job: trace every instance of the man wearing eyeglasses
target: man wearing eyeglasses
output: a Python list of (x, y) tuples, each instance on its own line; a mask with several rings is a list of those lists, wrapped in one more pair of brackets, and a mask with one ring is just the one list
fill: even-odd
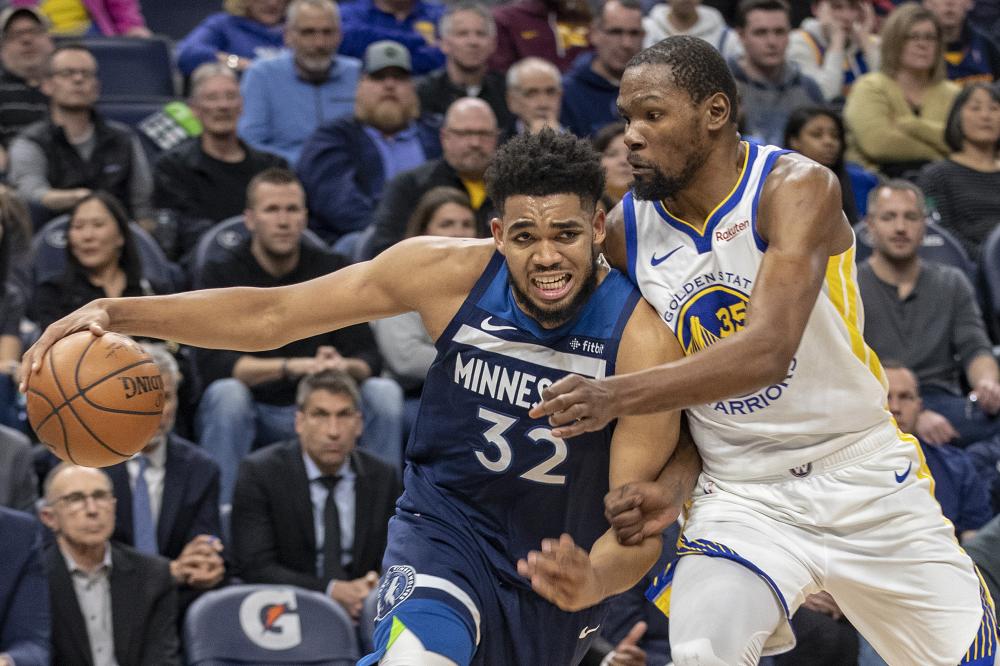
[(124, 204), (133, 218), (141, 223), (151, 218), (152, 174), (144, 152), (136, 134), (123, 124), (104, 119), (94, 110), (100, 90), (97, 61), (87, 48), (80, 44), (67, 43), (56, 48), (49, 59), (41, 90), (50, 96), (49, 118), (29, 125), (11, 143), (9, 180), (26, 200), (51, 212), (52, 216), (70, 209), (93, 190), (103, 190), (112, 194)]
[(232, 502), (232, 554), (240, 575), (248, 582), (293, 585), (326, 593), (337, 602), (356, 620), (360, 615), (364, 601), (376, 584), (387, 539), (387, 524), (401, 489), (394, 467), (356, 446), (363, 427), (359, 389), (352, 378), (344, 372), (326, 370), (306, 377), (298, 384), (295, 421), (296, 438), (265, 447), (248, 455), (241, 465)]
[(40, 512), (41, 521), (55, 534), (55, 542), (44, 554), (49, 581), (52, 617), (52, 663), (57, 664), (75, 664), (101, 666), (135, 664), (180, 665), (179, 646), (176, 628), (176, 591), (167, 560), (138, 552), (130, 547), (109, 541), (115, 525), (115, 500), (110, 479), (103, 471), (62, 463), (50, 472), (44, 484), (44, 504)]
[(642, 49), (644, 33), (640, 0), (605, 0), (589, 32), (589, 39), (595, 50), (578, 57), (570, 71), (563, 78), (563, 99), (560, 119), (563, 125), (578, 136), (590, 136), (602, 127), (620, 118), (616, 106), (621, 76), (628, 61)]
[(364, 241), (363, 256), (371, 258), (403, 238), (406, 226), (415, 204), (424, 193), (437, 186), (455, 187), (468, 193), (476, 215), (479, 237), (485, 236), (488, 222), (495, 213), (495, 207), (487, 196), (483, 175), (496, 151), (498, 140), (498, 130), (496, 118), (490, 106), (483, 99), (464, 97), (451, 104), (445, 116), (440, 135), (443, 157), (399, 174), (386, 184), (381, 200), (374, 214), (372, 236)]

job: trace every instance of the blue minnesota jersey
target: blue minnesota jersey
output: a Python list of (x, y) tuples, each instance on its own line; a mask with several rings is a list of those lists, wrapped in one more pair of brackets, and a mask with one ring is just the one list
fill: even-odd
[(434, 521), (466, 545), (477, 548), (497, 573), (514, 586), (531, 587), (516, 571), (516, 561), (545, 539), (567, 532), (585, 550), (609, 527), (603, 517), (603, 497), (608, 489), (609, 447), (614, 425), (566, 441), (553, 436), (546, 419), (529, 419), (528, 412), (544, 388), (571, 372), (596, 378), (613, 374), (620, 336), (640, 296), (637, 290), (624, 275), (612, 269), (577, 316), (557, 329), (545, 329), (521, 311), (513, 299), (505, 257), (496, 252), (472, 292), (436, 343), (438, 354), (428, 373), (417, 421), (407, 449), (407, 466), (398, 509)]

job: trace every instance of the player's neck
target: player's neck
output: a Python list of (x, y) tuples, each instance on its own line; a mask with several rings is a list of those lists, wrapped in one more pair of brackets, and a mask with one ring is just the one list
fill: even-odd
[(734, 134), (734, 138), (721, 141), (713, 148), (702, 166), (685, 188), (663, 202), (671, 214), (696, 225), (704, 222), (712, 211), (719, 205), (734, 188), (741, 176), (745, 157), (746, 147)]

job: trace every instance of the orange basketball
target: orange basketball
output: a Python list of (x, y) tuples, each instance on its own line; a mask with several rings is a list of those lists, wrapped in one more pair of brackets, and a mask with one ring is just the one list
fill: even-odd
[(87, 467), (104, 467), (127, 460), (146, 445), (158, 429), (164, 402), (162, 378), (156, 365), (137, 343), (127, 337), (109, 332), (99, 337), (82, 330), (58, 341), (45, 354), (40, 371), (30, 376), (27, 392), (28, 418), (38, 438), (60, 459)]

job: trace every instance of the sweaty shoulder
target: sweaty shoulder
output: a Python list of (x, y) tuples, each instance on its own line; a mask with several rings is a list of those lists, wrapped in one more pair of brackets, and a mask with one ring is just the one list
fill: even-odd
[(776, 161), (764, 184), (759, 203), (758, 231), (764, 239), (770, 242), (783, 226), (810, 226), (827, 239), (830, 255), (838, 254), (848, 248), (853, 241), (853, 236), (848, 222), (842, 211), (842, 200), (839, 180), (831, 170), (795, 152), (780, 156)]
[(430, 333), (433, 327), (442, 330), (452, 318), (488, 264), (496, 249), (492, 239), (455, 239), (443, 237), (423, 236), (405, 240), (390, 247), (371, 262), (376, 278), (392, 289), (399, 299), (421, 315)]

